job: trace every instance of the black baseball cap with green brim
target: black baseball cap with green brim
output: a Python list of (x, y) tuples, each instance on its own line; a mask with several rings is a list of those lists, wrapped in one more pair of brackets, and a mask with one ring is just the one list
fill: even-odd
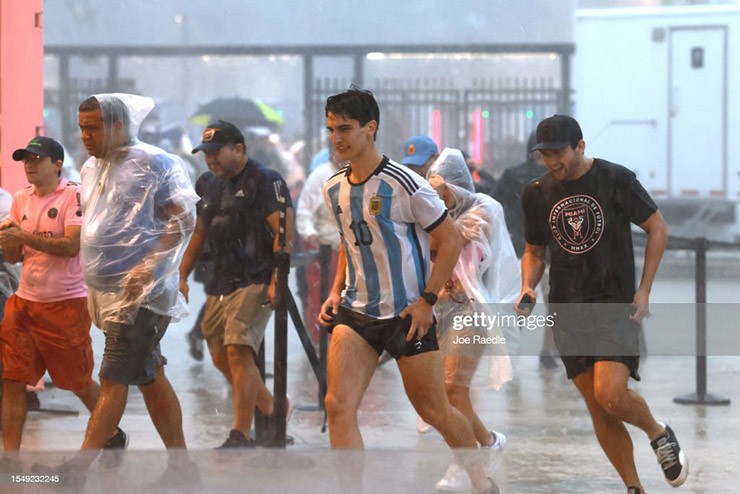
[(536, 143), (529, 152), (541, 150), (556, 150), (563, 149), (570, 146), (575, 148), (577, 144), (583, 137), (580, 126), (574, 118), (566, 115), (554, 115), (543, 120), (538, 124), (536, 132)]
[(32, 139), (25, 148), (18, 149), (13, 152), (12, 157), (16, 161), (21, 161), (25, 158), (27, 154), (32, 154), (43, 157), (50, 157), (53, 162), (60, 160), (64, 161), (64, 150), (60, 143), (51, 138), (42, 136), (37, 136)]

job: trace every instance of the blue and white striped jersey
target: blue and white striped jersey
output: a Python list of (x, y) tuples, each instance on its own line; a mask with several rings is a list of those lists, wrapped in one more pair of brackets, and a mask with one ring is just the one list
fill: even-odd
[(349, 182), (350, 166), (343, 167), (327, 181), (324, 187), (325, 201), (335, 217), (341, 234), (347, 261), (346, 284), (343, 303), (354, 310), (375, 318), (389, 318), (397, 316), (410, 303), (417, 299), (425, 287), (430, 271), (429, 232), (441, 223), (447, 215), (445, 205), (428, 183), (414, 172), (384, 156), (382, 161), (370, 177), (361, 184), (353, 184)]

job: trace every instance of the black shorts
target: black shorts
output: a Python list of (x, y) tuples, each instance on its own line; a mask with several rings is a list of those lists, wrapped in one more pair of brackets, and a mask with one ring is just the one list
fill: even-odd
[(335, 325), (346, 325), (361, 336), (379, 355), (385, 350), (395, 359), (412, 356), (432, 351), (439, 351), (436, 332), (436, 319), (421, 340), (413, 339), (407, 343), (406, 337), (411, 326), (411, 317), (402, 318), (398, 317), (387, 319), (377, 319), (354, 311), (341, 305), (338, 314), (333, 315), (332, 325), (329, 329), (330, 333)]
[(581, 304), (552, 304), (549, 308), (555, 322), (553, 330), (554, 339), (567, 373), (567, 377), (571, 379), (593, 367), (594, 363), (600, 361), (608, 361), (621, 362), (629, 368), (631, 377), (639, 381), (640, 377), (638, 372), (640, 349), (639, 339), (640, 325), (629, 318), (630, 304), (604, 303), (583, 303)]
[(126, 385), (145, 385), (154, 381), (156, 374), (156, 368), (164, 365), (168, 362), (161, 352), (159, 343), (168, 327), (171, 317), (157, 314), (147, 309), (140, 308), (133, 325), (105, 322), (102, 328), (105, 334), (105, 346), (99, 376), (107, 380)]

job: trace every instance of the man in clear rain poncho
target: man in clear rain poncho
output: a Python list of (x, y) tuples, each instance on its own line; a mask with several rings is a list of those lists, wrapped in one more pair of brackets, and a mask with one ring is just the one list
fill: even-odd
[(82, 229), (81, 255), (84, 277), (89, 289), (89, 309), (93, 321), (105, 334), (105, 347), (100, 372), (101, 396), (88, 424), (83, 449), (100, 449), (120, 421), (127, 400), (128, 386), (137, 385), (141, 391), (153, 423), (167, 448), (185, 448), (180, 403), (163, 370), (166, 360), (160, 352), (159, 343), (171, 319), (184, 315), (185, 307), (178, 292), (178, 266), (194, 227), (196, 196), (180, 158), (137, 140), (137, 133), (141, 122), (154, 106), (152, 99), (128, 94), (102, 94), (89, 97), (79, 105), (79, 122), (82, 142), (91, 156), (82, 167), (82, 203), (84, 218)]
[[(503, 209), (499, 203), (484, 194), (475, 192), (473, 179), (461, 152), (456, 149), (445, 148), (428, 170), (426, 178), (444, 202), (463, 240), (464, 245), (452, 274), (440, 294), (437, 308), (440, 349), (444, 357), (445, 383), (449, 400), (471, 423), (477, 440), (485, 452), (501, 451), (506, 443), (506, 435), (488, 429), (474, 411), (470, 397), (470, 386), (482, 356), (490, 356), (489, 385), (497, 389), (512, 378), (512, 368), (509, 354), (519, 343), (519, 329), (515, 327), (502, 332), (502, 324), (491, 324), (479, 316), (494, 316), (509, 309), (515, 301), (521, 286), (520, 267), (504, 219)], [(457, 491), (471, 489), (470, 481), (464, 468), (453, 461), (444, 477), (437, 484), (438, 490)]]

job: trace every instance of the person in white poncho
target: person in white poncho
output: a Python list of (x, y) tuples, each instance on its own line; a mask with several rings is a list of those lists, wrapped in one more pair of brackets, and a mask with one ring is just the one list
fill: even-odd
[[(128, 94), (94, 94), (79, 105), (79, 125), (83, 144), (91, 156), (82, 167), (81, 203), (83, 211), (81, 256), (84, 278), (88, 286), (88, 307), (93, 321), (105, 334), (105, 346), (100, 370), (101, 392), (97, 405), (90, 418), (82, 448), (87, 451), (99, 450), (115, 429), (124, 411), (130, 384), (139, 387), (154, 425), (167, 448), (185, 448), (180, 403), (163, 370), (167, 360), (161, 355), (159, 343), (171, 319), (186, 314), (184, 301), (178, 292), (178, 266), (195, 224), (195, 206), (198, 199), (180, 158), (137, 139), (139, 125), (154, 106), (152, 98)], [(62, 467), (66, 480), (80, 488), (80, 471), (74, 467), (86, 468), (96, 455), (79, 455)], [(179, 474), (169, 476), (183, 480), (194, 471), (188, 463)]]
[[(445, 148), (427, 172), (427, 179), (443, 200), (464, 241), (464, 245), (452, 275), (440, 293), (436, 312), (440, 322), (438, 336), (444, 359), (446, 389), (450, 402), (470, 420), (479, 443), (490, 452), (502, 450), (507, 439), (502, 433), (489, 430), (482, 422), (473, 408), (470, 397), (470, 386), (475, 372), (484, 354), (490, 357), (490, 385), (497, 390), (513, 377), (509, 355), (514, 343), (518, 343), (518, 329), (504, 333), (499, 327), (485, 324), (464, 324), (466, 316), (493, 315), (510, 307), (515, 301), (521, 285), (521, 275), (518, 261), (505, 222), (502, 206), (487, 195), (475, 192), (472, 177), (461, 152), (455, 149)], [(456, 490), (468, 488), (470, 482), (464, 470), (454, 462), (436, 486), (441, 490)]]

